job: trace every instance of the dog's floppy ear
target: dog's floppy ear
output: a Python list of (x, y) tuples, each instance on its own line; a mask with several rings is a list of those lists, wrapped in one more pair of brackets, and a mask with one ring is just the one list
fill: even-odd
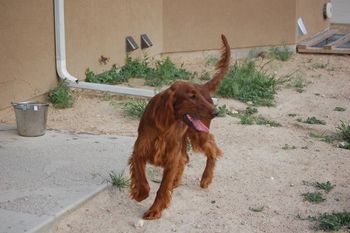
[(175, 98), (175, 92), (174, 88), (170, 87), (162, 93), (156, 107), (156, 111), (154, 112), (154, 116), (156, 120), (155, 122), (162, 128), (169, 126), (171, 123), (175, 121), (175, 114), (174, 110)]

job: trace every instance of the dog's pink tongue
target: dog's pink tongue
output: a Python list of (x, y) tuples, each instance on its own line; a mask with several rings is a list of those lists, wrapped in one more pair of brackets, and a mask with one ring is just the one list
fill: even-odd
[(199, 119), (195, 119), (188, 115), (188, 116), (192, 123), (196, 130), (197, 129), (199, 131), (205, 132), (209, 132), (209, 130), (207, 126), (202, 123)]

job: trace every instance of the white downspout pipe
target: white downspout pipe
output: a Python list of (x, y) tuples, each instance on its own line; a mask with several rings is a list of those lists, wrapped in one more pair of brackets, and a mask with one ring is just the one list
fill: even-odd
[(137, 88), (133, 88), (118, 86), (102, 84), (91, 83), (85, 82), (80, 81), (69, 73), (66, 66), (66, 58), (65, 35), (64, 10), (64, 0), (54, 0), (55, 26), (55, 34), (56, 56), (56, 68), (59, 78), (63, 80), (66, 79), (71, 87), (104, 91), (122, 94), (139, 96), (146, 97), (151, 97), (155, 95), (155, 91)]

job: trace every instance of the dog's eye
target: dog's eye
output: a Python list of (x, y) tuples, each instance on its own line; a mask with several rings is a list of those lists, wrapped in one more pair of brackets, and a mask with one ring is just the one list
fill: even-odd
[(196, 95), (194, 94), (193, 93), (190, 97), (190, 99), (196, 99)]

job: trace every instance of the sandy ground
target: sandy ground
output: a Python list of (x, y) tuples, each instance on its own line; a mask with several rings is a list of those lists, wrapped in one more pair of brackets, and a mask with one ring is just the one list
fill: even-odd
[[(186, 167), (182, 185), (174, 191), (171, 205), (163, 214), (161, 220), (140, 222), (142, 215), (152, 203), (159, 184), (150, 181), (152, 191), (149, 198), (141, 203), (137, 203), (129, 198), (127, 190), (120, 191), (112, 188), (104, 191), (75, 211), (65, 217), (48, 232), (53, 233), (78, 232), (199, 232), (277, 232), (313, 232), (313, 222), (299, 219), (326, 212), (341, 211), (350, 211), (350, 151), (338, 148), (337, 143), (329, 144), (309, 136), (310, 132), (337, 134), (336, 128), (341, 121), (350, 122), (350, 56), (341, 56), (294, 55), (289, 62), (274, 61), (266, 66), (270, 72), (274, 72), (279, 77), (294, 72), (305, 80), (307, 84), (302, 93), (297, 92), (294, 87), (282, 86), (278, 92), (276, 107), (258, 107), (259, 114), (280, 123), (282, 127), (270, 127), (262, 125), (241, 125), (238, 119), (233, 117), (217, 118), (213, 121), (211, 131), (216, 137), (217, 142), (224, 152), (224, 156), (218, 161), (213, 184), (206, 190), (199, 188), (199, 180), (205, 164), (205, 159), (203, 155), (192, 154), (190, 163)], [(75, 91), (75, 103), (73, 108), (65, 110), (56, 110), (50, 107), (48, 123), (48, 128), (57, 129), (67, 129), (79, 132), (136, 136), (138, 121), (128, 119), (124, 114), (119, 103), (124, 100), (110, 94), (81, 91)], [(325, 195), (327, 200), (317, 205), (303, 201), (302, 193), (315, 191), (314, 187), (305, 185), (303, 181), (312, 182), (324, 182), (329, 181), (336, 186), (332, 191)], [(234, 100), (220, 99), (219, 105), (226, 104), (230, 109), (244, 110), (247, 105)], [(297, 118), (305, 119), (312, 116), (326, 121), (327, 125), (310, 125), (298, 122)], [(2, 112), (2, 122), (10, 123), (15, 121), (11, 110)], [(200, 72), (208, 66), (185, 61), (185, 65), (191, 69)], [(333, 111), (336, 106), (347, 108), (344, 112)], [(282, 149), (286, 144), (297, 147), (294, 149)], [(318, 68), (316, 64), (327, 64), (322, 68)], [(297, 114), (293, 118), (287, 114)], [(260, 212), (252, 211), (261, 208)]]

